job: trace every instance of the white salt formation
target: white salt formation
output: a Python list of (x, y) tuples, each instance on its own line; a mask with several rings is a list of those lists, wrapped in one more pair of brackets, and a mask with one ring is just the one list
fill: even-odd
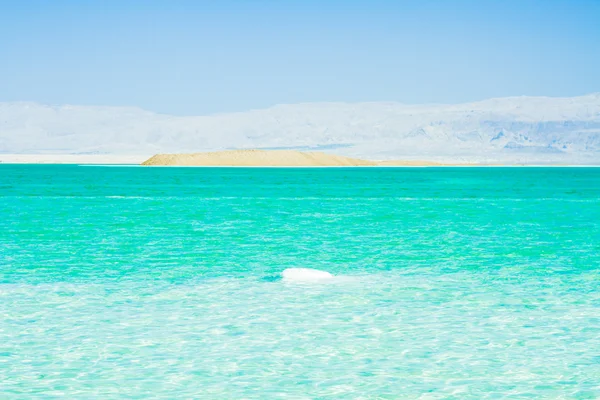
[(281, 273), (283, 281), (292, 282), (306, 283), (317, 282), (321, 282), (329, 280), (333, 278), (334, 276), (328, 272), (320, 270), (307, 268), (288, 268)]

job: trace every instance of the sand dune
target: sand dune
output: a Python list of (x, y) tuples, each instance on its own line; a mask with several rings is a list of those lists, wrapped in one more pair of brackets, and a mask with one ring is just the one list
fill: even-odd
[(304, 152), (288, 150), (232, 150), (228, 151), (184, 154), (158, 154), (143, 162), (142, 165), (154, 166), (361, 166), (424, 165), (437, 165), (439, 164), (423, 161), (386, 161), (380, 162), (346, 157), (318, 152)]

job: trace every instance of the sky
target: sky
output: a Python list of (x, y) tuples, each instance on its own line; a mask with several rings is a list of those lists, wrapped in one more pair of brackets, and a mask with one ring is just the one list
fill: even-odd
[(406, 103), (457, 103), (507, 96), (576, 96), (600, 91), (600, 0), (369, 0), (272, 0), (220, 1), (153, 0), (0, 0), (0, 101), (30, 101), (52, 104), (135, 106), (156, 112), (180, 115), (202, 115), (263, 108), (278, 104), (334, 101), (339, 102), (390, 101)]

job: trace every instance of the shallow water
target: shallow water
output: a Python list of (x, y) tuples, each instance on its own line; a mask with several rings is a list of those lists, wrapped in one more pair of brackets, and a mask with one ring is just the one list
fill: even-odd
[[(600, 390), (600, 168), (331, 168), (327, 169), (155, 168), (0, 165), (0, 397), (9, 399), (54, 398), (288, 398), (292, 399), (499, 398), (599, 398)], [(316, 268), (337, 275), (327, 282), (295, 283), (278, 279), (285, 268)]]

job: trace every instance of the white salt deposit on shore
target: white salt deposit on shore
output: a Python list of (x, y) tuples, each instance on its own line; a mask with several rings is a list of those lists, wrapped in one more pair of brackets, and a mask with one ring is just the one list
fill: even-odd
[(126, 155), (104, 154), (0, 154), (0, 163), (13, 164), (139, 164), (143, 161), (148, 158), (148, 155)]

